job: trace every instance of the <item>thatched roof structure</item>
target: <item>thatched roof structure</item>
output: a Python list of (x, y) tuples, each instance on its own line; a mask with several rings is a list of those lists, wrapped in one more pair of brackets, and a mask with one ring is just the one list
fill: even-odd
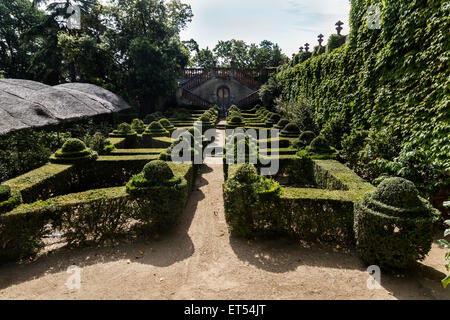
[(73, 121), (88, 117), (122, 111), (131, 108), (122, 98), (109, 91), (94, 85), (82, 83), (71, 83), (54, 86), (45, 85), (34, 81), (15, 79), (0, 79), (0, 135), (13, 131), (29, 128), (40, 127), (57, 124), (63, 121)]

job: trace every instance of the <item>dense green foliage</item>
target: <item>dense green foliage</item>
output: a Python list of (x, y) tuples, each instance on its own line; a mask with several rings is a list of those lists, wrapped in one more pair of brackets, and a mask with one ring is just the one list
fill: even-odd
[(399, 177), (385, 179), (372, 194), (366, 195), (363, 202), (357, 203), (355, 211), (355, 231), (358, 252), (363, 261), (368, 264), (375, 264), (387, 269), (404, 269), (411, 266), (416, 260), (423, 260), (430, 250), (440, 213), (426, 201), (420, 197), (417, 190), (412, 182)]
[[(35, 6), (28, 0), (7, 0), (0, 3), (0, 74), (7, 78), (21, 78), (35, 80), (53, 85), (65, 82), (86, 82), (102, 86), (121, 95), (131, 103), (139, 107), (142, 114), (151, 112), (156, 98), (173, 92), (177, 85), (176, 80), (180, 72), (189, 63), (189, 52), (179, 39), (179, 33), (192, 18), (191, 7), (176, 0), (165, 1), (159, 0), (124, 0), (107, 3), (94, 0), (52, 2), (42, 10)], [(81, 30), (71, 29), (67, 26), (67, 8), (74, 4), (81, 4)]]
[(278, 45), (266, 40), (262, 41), (259, 45), (253, 43), (249, 45), (241, 40), (231, 39), (233, 40), (219, 41), (217, 45), (211, 51), (209, 48), (198, 50), (198, 48), (194, 48), (195, 54), (192, 60), (196, 67), (210, 68), (214, 66), (230, 67), (233, 62), (235, 67), (244, 68), (249, 68), (262, 69), (272, 67), (277, 67), (286, 57), (281, 51)]
[[(352, 0), (351, 15), (351, 30), (347, 44), (332, 51), (306, 60), (292, 67), (287, 65), (280, 68), (274, 81), (283, 89), (282, 94), (283, 99), (292, 103), (302, 103), (306, 100), (310, 102), (315, 119), (326, 134), (334, 132), (338, 135), (330, 142), (338, 148), (343, 134), (353, 129), (373, 129), (373, 137), (383, 128), (388, 128), (389, 143), (395, 152), (370, 156), (366, 154), (366, 161), (375, 160), (367, 170), (366, 176), (373, 178), (382, 173), (401, 176), (413, 181), (423, 194), (431, 194), (449, 184), (450, 156), (450, 119), (449, 96), (450, 80), (448, 76), (450, 47), (449, 35), (450, 23), (450, 7), (447, 1), (404, 0), (383, 2), (372, 0)], [(382, 29), (367, 29), (367, 8), (374, 4), (381, 4)], [(344, 113), (348, 118), (348, 125), (336, 130), (337, 120)]]
[(255, 167), (251, 164), (243, 164), (228, 180), (224, 186), (225, 219), (235, 234), (246, 237), (254, 235), (257, 229), (263, 225), (262, 221), (273, 215), (276, 211), (275, 208), (276, 202), (270, 199), (279, 197), (281, 190), (280, 186), (274, 181), (258, 175)]

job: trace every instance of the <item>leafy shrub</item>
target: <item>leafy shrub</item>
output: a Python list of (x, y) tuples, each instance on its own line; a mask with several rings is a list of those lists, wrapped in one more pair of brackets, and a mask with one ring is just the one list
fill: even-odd
[(172, 124), (168, 119), (164, 118), (163, 118), (159, 120), (159, 122), (166, 130), (170, 131), (174, 130), (174, 126)]
[(319, 137), (314, 138), (307, 149), (309, 152), (317, 154), (328, 154), (332, 152), (332, 150), (329, 145), (327, 140), (322, 136), (317, 136)]
[(362, 260), (368, 264), (376, 264), (383, 268), (395, 270), (408, 268), (417, 260), (423, 260), (431, 248), (435, 231), (435, 227), (440, 215), (425, 199), (419, 197), (419, 193), (412, 182), (401, 178), (388, 178), (383, 181), (373, 193), (365, 196), (363, 202), (358, 202), (355, 207), (355, 232), (357, 243), (357, 250)]
[(330, 144), (330, 145), (339, 150), (342, 148), (342, 144), (341, 144), (343, 136), (350, 131), (349, 122), (344, 113), (339, 113), (328, 121), (325, 125), (322, 130), (322, 134)]
[(367, 142), (360, 154), (359, 171), (365, 178), (372, 180), (383, 174), (386, 174), (385, 170), (381, 164), (387, 161), (391, 161), (399, 155), (401, 145), (399, 140), (393, 132), (389, 128), (385, 128), (379, 131), (371, 130), (367, 138)]
[(85, 136), (84, 140), (86, 144), (86, 146), (98, 153), (100, 155), (104, 155), (112, 153), (115, 149), (115, 146), (111, 144), (109, 140), (99, 132), (96, 132), (93, 136), (87, 135)]
[(137, 118), (135, 119), (133, 119), (131, 125), (132, 130), (136, 131), (138, 133), (142, 133), (145, 129), (145, 125), (143, 121)]
[(289, 125), (289, 120), (285, 119), (280, 119), (278, 123), (273, 127), (280, 130), (283, 129), (288, 123)]
[(84, 151), (86, 148), (86, 146), (84, 142), (79, 139), (74, 138), (70, 138), (64, 143), (61, 149), (62, 152), (65, 153), (74, 153)]
[(311, 58), (312, 54), (311, 52), (301, 52), (297, 54), (296, 54), (293, 59), (292, 64), (294, 66), (304, 62), (305, 61)]
[(281, 195), (281, 189), (278, 183), (274, 181), (258, 175), (255, 167), (251, 164), (243, 164), (228, 181), (224, 184), (225, 219), (233, 232), (240, 236), (247, 237), (252, 236), (262, 228), (263, 224), (260, 222), (270, 218), (275, 211), (274, 205), (278, 201), (271, 201)]
[(275, 103), (275, 99), (279, 97), (282, 92), (281, 84), (277, 82), (277, 81), (275, 77), (270, 77), (266, 84), (265, 84), (260, 88), (259, 93), (260, 100), (262, 101), (264, 107), (268, 108), (272, 108)]
[(97, 159), (98, 155), (96, 152), (86, 147), (85, 143), (79, 139), (73, 138), (67, 140), (64, 144), (61, 149), (57, 150), (50, 158), (50, 161), (56, 163), (81, 163), (87, 161), (92, 161)]
[(133, 131), (131, 125), (127, 123), (123, 123), (119, 124), (117, 129), (117, 133), (126, 135), (127, 134), (131, 134)]
[(4, 185), (0, 185), (0, 202), (7, 201), (5, 200), (9, 199), (11, 192), (11, 188), (8, 186)]
[(366, 140), (369, 134), (369, 131), (363, 130), (352, 130), (350, 134), (344, 134), (342, 141), (342, 150), (341, 154), (343, 158), (350, 167), (354, 169), (358, 166), (358, 162), (360, 158), (359, 154), (366, 144)]
[(147, 114), (144, 118), (144, 120), (143, 120), (145, 124), (150, 124), (151, 122), (158, 121), (163, 118), (164, 118), (164, 115), (160, 112), (154, 112), (156, 113)]
[(296, 139), (293, 143), (293, 147), (297, 149), (302, 149), (306, 147), (311, 144), (311, 143), (316, 136), (314, 132), (310, 131), (305, 131), (300, 134), (298, 139)]
[(313, 57), (320, 55), (326, 52), (326, 51), (325, 47), (321, 46), (315, 46), (313, 51), (312, 56)]
[(328, 40), (327, 47), (327, 52), (330, 52), (340, 47), (345, 44), (346, 38), (345, 36), (336, 34), (331, 34)]
[(318, 128), (313, 116), (312, 110), (310, 106), (310, 102), (305, 99), (300, 99), (299, 102), (291, 102), (278, 99), (277, 102), (277, 110), (282, 114), (283, 114), (293, 122), (295, 122), (301, 131), (309, 131), (318, 132)]
[(294, 123), (288, 123), (281, 131), (280, 136), (283, 137), (298, 137), (300, 133), (300, 130), (298, 126)]

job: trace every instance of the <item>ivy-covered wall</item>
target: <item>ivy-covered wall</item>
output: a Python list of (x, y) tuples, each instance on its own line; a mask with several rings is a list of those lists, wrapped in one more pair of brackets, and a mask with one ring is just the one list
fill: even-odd
[[(275, 76), (282, 88), (282, 95), (285, 100), (299, 101), (304, 98), (310, 100), (318, 124), (322, 127), (331, 119), (345, 113), (352, 129), (376, 129), (387, 128), (399, 139), (402, 150), (399, 155), (390, 165), (393, 173), (415, 180), (411, 175), (418, 175), (430, 169), (434, 174), (427, 181), (437, 189), (450, 184), (450, 89), (449, 65), (450, 47), (450, 2), (446, 0), (351, 0), (351, 29), (348, 42), (334, 51), (316, 56), (294, 66), (284, 65)], [(378, 4), (381, 8), (381, 29), (371, 29), (367, 27), (367, 11), (369, 7)]]

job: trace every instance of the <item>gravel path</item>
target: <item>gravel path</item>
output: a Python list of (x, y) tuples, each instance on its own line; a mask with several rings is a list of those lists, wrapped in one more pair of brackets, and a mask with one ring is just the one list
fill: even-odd
[[(84, 248), (72, 250), (61, 248), (41, 257), (33, 262), (0, 266), (0, 299), (450, 299), (450, 290), (442, 289), (440, 282), (444, 275), (444, 251), (435, 244), (427, 260), (406, 276), (382, 276), (382, 289), (370, 290), (366, 286), (368, 274), (353, 250), (340, 249), (313, 244), (300, 244), (284, 239), (271, 241), (265, 240), (249, 241), (230, 236), (225, 222), (222, 195), (223, 171), (222, 164), (204, 164), (202, 176), (198, 179), (180, 223), (169, 233), (154, 241), (123, 244), (113, 247)], [(70, 275), (66, 271), (69, 266), (75, 264), (81, 268), (81, 289), (69, 290), (65, 283)]]

